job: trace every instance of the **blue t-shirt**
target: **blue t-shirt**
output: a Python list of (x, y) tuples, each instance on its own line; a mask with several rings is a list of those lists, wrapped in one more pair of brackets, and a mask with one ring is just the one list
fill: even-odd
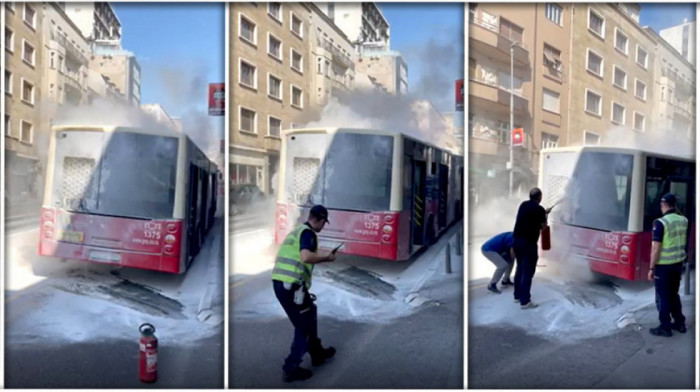
[[(315, 232), (311, 229), (312, 230), (304, 230), (301, 235), (300, 240), (300, 251), (306, 249), (312, 252), (316, 252), (317, 248), (317, 240)], [(311, 228), (309, 224), (305, 223), (307, 227)]]
[(507, 254), (509, 255), (510, 250), (513, 245), (513, 232), (504, 232), (493, 237), (484, 243), (481, 248), (482, 252), (495, 252), (500, 255)]

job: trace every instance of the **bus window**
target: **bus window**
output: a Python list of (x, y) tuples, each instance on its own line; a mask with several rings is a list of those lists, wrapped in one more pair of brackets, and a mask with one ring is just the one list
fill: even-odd
[(676, 182), (672, 181), (670, 185), (670, 193), (674, 194), (676, 198), (678, 212), (682, 214), (687, 216), (688, 212), (687, 207), (686, 209), (687, 204), (688, 188), (688, 183), (684, 182)]
[(633, 157), (629, 154), (624, 154), (593, 152), (582, 152), (573, 174), (570, 191), (568, 192), (571, 196), (571, 215), (565, 217), (569, 224), (601, 230), (612, 231), (622, 231), (627, 230), (629, 214), (630, 193)]

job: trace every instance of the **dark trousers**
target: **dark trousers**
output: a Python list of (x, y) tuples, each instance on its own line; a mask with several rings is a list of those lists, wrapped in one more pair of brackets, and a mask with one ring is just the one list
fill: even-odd
[[(654, 272), (654, 280), (656, 295), (656, 302), (659, 313), (660, 327), (670, 332), (672, 325), (680, 326), (685, 324), (685, 318), (682, 312), (682, 307), (680, 297), (678, 293), (682, 275), (683, 263), (679, 262), (674, 264), (664, 265), (656, 265)], [(673, 325), (670, 319), (673, 318)]]
[(297, 368), (303, 360), (303, 357), (307, 351), (313, 354), (321, 349), (321, 344), (317, 334), (317, 310), (316, 306), (311, 299), (309, 293), (305, 289), (305, 296), (302, 305), (298, 305), (294, 303), (294, 292), (299, 289), (300, 285), (294, 283), (291, 290), (285, 289), (283, 282), (273, 280), (273, 287), (277, 298), (295, 329), (289, 356), (284, 361), (283, 371), (291, 371)]
[(529, 242), (519, 238), (515, 238), (513, 246), (516, 258), (516, 270), (514, 282), (514, 298), (520, 301), (521, 306), (529, 303), (531, 299), (531, 290), (532, 280), (534, 276), (538, 259), (538, 251), (537, 244)]

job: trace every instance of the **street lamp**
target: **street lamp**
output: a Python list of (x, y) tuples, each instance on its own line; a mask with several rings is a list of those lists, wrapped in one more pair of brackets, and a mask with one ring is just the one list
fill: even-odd
[(509, 121), (510, 125), (509, 127), (510, 131), (509, 140), (510, 138), (509, 147), (509, 162), (508, 166), (509, 170), (509, 194), (512, 199), (513, 193), (513, 137), (514, 121), (513, 119), (514, 115), (513, 111), (514, 107), (514, 100), (513, 91), (514, 85), (513, 81), (514, 77), (514, 48), (518, 43), (517, 41), (513, 41), (510, 46), (510, 108), (509, 106), (510, 117)]

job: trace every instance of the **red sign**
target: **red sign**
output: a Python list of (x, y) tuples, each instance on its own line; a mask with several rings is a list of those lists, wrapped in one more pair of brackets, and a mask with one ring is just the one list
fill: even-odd
[(464, 80), (462, 79), (460, 80), (456, 80), (455, 83), (455, 93), (456, 111), (464, 111)]
[(512, 145), (515, 146), (522, 146), (523, 144), (523, 129), (521, 128), (516, 128), (512, 130)]
[(214, 116), (223, 116), (225, 113), (225, 83), (210, 83), (208, 86), (208, 105), (209, 115)]

